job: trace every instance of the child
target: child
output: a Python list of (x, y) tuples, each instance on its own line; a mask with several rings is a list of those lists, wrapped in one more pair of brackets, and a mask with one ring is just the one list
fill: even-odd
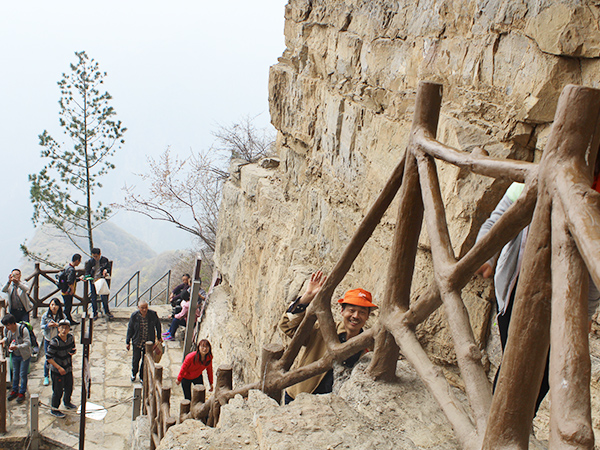
[(25, 394), (27, 390), (28, 372), (32, 353), (30, 335), (26, 325), (18, 324), (15, 317), (11, 314), (7, 314), (2, 318), (1, 323), (7, 328), (7, 336), (1, 341), (3, 345), (9, 345), (8, 349), (11, 353), (12, 369), (12, 391), (8, 398), (9, 402), (16, 398), (18, 403), (23, 403), (25, 400)]
[(48, 362), (51, 366), (52, 386), (53, 391), (51, 403), (52, 408), (51, 414), (59, 418), (64, 418), (65, 414), (58, 409), (61, 399), (64, 393), (64, 406), (68, 409), (75, 409), (78, 407), (70, 402), (73, 388), (72, 361), (72, 356), (76, 351), (75, 344), (73, 336), (70, 332), (70, 323), (67, 319), (59, 320), (58, 327), (58, 335), (51, 340), (46, 357)]
[[(53, 298), (50, 302), (48, 310), (43, 316), (41, 320), (41, 327), (44, 337), (44, 353), (47, 354), (49, 345), (51, 340), (58, 335), (58, 322), (63, 319), (66, 319), (62, 309), (62, 305), (59, 299)], [(45, 386), (49, 385), (49, 364), (47, 359), (44, 364), (44, 378), (43, 385)]]
[(199, 342), (197, 351), (189, 353), (185, 358), (175, 384), (181, 384), (186, 399), (191, 400), (191, 385), (203, 384), (203, 379), (202, 372), (206, 369), (210, 386), (210, 391), (213, 391), (213, 383), (212, 352), (211, 345), (208, 340), (204, 339)]

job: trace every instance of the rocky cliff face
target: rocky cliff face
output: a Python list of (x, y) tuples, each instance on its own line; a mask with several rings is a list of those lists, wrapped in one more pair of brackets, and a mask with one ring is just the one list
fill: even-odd
[[(599, 4), (591, 1), (500, 0), (486, 1), (452, 0), (402, 1), (374, 0), (291, 0), (286, 8), (285, 36), (287, 49), (270, 71), (270, 109), (273, 126), (278, 130), (277, 149), (280, 165), (275, 168), (235, 164), (224, 190), (215, 261), (225, 281), (212, 298), (202, 332), (214, 343), (216, 362), (234, 364), (236, 383), (257, 381), (261, 348), (266, 343), (284, 341), (275, 326), (288, 301), (296, 296), (308, 274), (319, 268), (327, 272), (335, 265), (347, 242), (404, 152), (412, 117), (417, 81), (430, 79), (444, 84), (444, 98), (437, 138), (467, 152), (480, 145), (493, 156), (535, 160), (544, 147), (560, 91), (568, 82), (597, 87), (600, 55)], [(438, 163), (450, 232), (457, 256), (472, 245), (478, 230), (509, 182), (484, 178)], [(339, 297), (349, 288), (362, 287), (382, 297), (396, 210), (394, 203), (336, 293)], [(478, 339), (483, 342), (487, 337), (492, 295), (489, 284), (475, 279), (463, 292)], [(454, 356), (443, 326), (443, 314), (440, 310), (423, 325), (422, 336), (433, 356), (442, 364), (452, 363)], [(429, 242), (423, 231), (415, 271), (414, 296), (431, 282)]]

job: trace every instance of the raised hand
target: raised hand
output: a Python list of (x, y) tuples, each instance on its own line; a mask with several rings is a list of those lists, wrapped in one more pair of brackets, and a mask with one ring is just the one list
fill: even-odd
[(318, 269), (318, 271), (312, 274), (307, 284), (306, 289), (300, 300), (300, 304), (307, 304), (311, 302), (321, 289), (327, 278), (327, 276), (324, 276), (322, 271)]

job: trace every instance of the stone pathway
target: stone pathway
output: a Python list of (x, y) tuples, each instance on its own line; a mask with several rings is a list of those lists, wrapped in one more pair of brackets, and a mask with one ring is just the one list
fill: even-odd
[[(102, 317), (94, 322), (92, 346), (90, 356), (92, 383), (89, 401), (109, 408), (106, 417), (100, 421), (86, 418), (85, 449), (111, 449), (118, 450), (131, 449), (131, 441), (133, 394), (134, 383), (130, 382), (132, 352), (125, 349), (125, 340), (128, 318), (135, 308), (114, 309), (115, 320), (109, 322)], [(78, 448), (79, 437), (79, 414), (61, 409), (69, 415), (63, 419), (56, 418), (49, 414), (48, 407), (41, 406), (39, 417), (39, 428), (43, 436), (71, 447)], [(165, 385), (172, 385), (171, 415), (178, 416), (180, 402), (183, 398), (182, 388), (174, 383), (182, 362), (183, 332), (180, 327), (177, 340), (167, 342), (165, 352), (160, 363), (163, 367), (163, 378)], [(7, 421), (8, 437), (27, 436), (29, 428), (28, 419), (30, 404), (28, 395), (27, 401), (20, 406), (13, 401), (8, 403)], [(29, 394), (36, 393), (40, 395), (40, 402), (49, 406), (52, 392), (51, 386), (43, 386), (43, 370), (44, 356), (40, 355), (37, 361), (32, 363), (28, 384)], [(80, 343), (80, 326), (76, 326), (72, 329), (77, 347), (77, 353), (74, 359), (74, 369), (75, 385), (72, 400), (78, 406), (81, 402), (81, 372), (83, 347)], [(151, 306), (161, 317), (166, 318), (170, 312), (170, 306)], [(39, 319), (34, 319), (34, 324), (37, 338), (41, 345), (43, 338), (39, 326)], [(162, 322), (163, 332), (171, 321), (165, 318)]]

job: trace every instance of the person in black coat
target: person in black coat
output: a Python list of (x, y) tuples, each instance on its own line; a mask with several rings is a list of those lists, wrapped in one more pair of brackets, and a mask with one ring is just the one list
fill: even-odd
[(128, 352), (131, 347), (131, 343), (133, 343), (133, 347), (132, 370), (131, 381), (135, 381), (139, 368), (140, 379), (143, 379), (143, 374), (145, 350), (145, 343), (149, 341), (156, 343), (162, 343), (160, 320), (156, 312), (149, 309), (148, 303), (144, 300), (140, 300), (138, 304), (138, 310), (132, 314), (129, 320), (126, 338), (126, 347)]
[[(89, 280), (90, 292), (90, 298), (92, 306), (94, 320), (98, 318), (97, 295), (94, 282), (101, 278), (106, 278), (110, 276), (110, 264), (108, 259), (101, 255), (101, 250), (98, 248), (93, 248), (91, 252), (93, 256), (85, 263), (85, 280)], [(113, 317), (109, 310), (108, 301), (108, 295), (101, 295), (101, 301), (104, 308), (104, 311), (108, 319), (112, 319)]]

